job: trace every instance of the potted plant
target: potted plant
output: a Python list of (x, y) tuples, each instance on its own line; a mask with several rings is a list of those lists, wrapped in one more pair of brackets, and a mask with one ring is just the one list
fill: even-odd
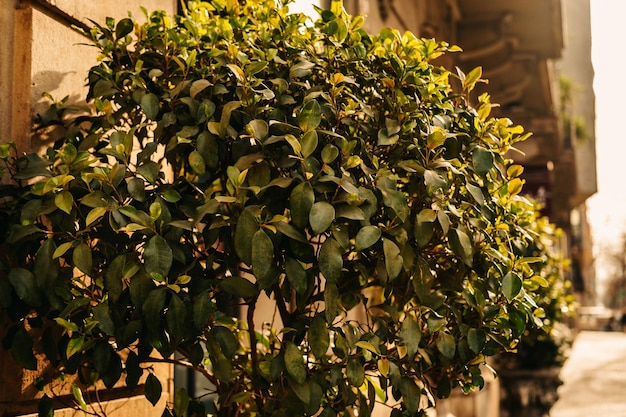
[[(273, 1), (188, 1), (181, 16), (147, 12), (145, 24), (129, 18), (95, 25), (88, 34), (101, 57), (87, 77), (93, 113), (68, 117), (62, 102), (55, 107), (66, 133), (42, 155), (22, 155), (10, 144), (0, 145), (0, 158), (11, 184), (2, 186), (2, 258), (0, 266), (0, 308), (10, 325), (3, 343), (25, 369), (37, 368), (32, 344), (40, 345), (55, 373), (41, 378), (43, 415), (53, 409), (46, 383), (75, 374), (74, 392), (78, 407), (87, 409), (80, 390), (99, 381), (109, 388), (122, 381), (132, 390), (142, 382), (146, 398), (154, 404), (161, 395), (161, 383), (150, 368), (154, 362), (171, 362), (196, 370), (212, 384), (215, 415), (333, 415), (353, 410), (366, 417), (376, 405), (389, 408), (392, 415), (420, 415), (458, 385), (467, 393), (484, 385), (481, 368), (487, 357), (513, 347), (538, 309), (530, 292), (537, 276), (528, 270), (527, 248), (534, 243), (526, 218), (534, 208), (523, 204), (521, 168), (504, 157), (514, 144), (529, 137), (509, 120), (490, 117), (489, 95), (482, 95), (474, 105), (469, 95), (482, 75), (480, 69), (453, 74), (429, 61), (457, 47), (389, 29), (371, 35), (362, 30), (363, 18), (349, 16), (337, 1), (313, 23)], [(203, 403), (180, 389), (163, 415), (207, 415)], [(31, 336), (35, 328), (47, 329), (39, 342)]]
[(524, 326), (523, 334), (514, 350), (497, 356), (495, 360), (502, 389), (502, 416), (546, 416), (558, 397), (557, 389), (562, 383), (559, 376), (561, 368), (568, 356), (573, 340), (572, 332), (567, 323), (567, 319), (573, 315), (575, 310), (574, 296), (569, 290), (569, 282), (565, 277), (569, 263), (562, 257), (557, 244), (561, 233), (546, 217), (538, 217), (538, 210), (527, 219), (534, 236), (533, 244), (527, 247), (528, 256), (535, 260), (528, 265), (533, 274), (538, 277), (532, 287), (528, 289), (538, 307), (535, 317), (535, 326)]

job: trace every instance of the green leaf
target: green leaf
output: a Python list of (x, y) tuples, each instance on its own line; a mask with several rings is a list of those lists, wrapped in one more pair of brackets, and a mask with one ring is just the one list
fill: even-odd
[(306, 159), (314, 153), (317, 148), (318, 144), (318, 136), (317, 131), (313, 130), (308, 130), (303, 136), (301, 142), (301, 147), (302, 157)]
[(269, 133), (269, 127), (266, 121), (262, 119), (255, 119), (251, 121), (247, 124), (247, 129), (253, 136), (253, 137), (259, 141), (263, 141), (267, 137)]
[(305, 60), (301, 60), (301, 61), (294, 65), (289, 68), (289, 74), (290, 78), (302, 78), (308, 76), (312, 72), (312, 68), (314, 68), (315, 64)]
[(116, 38), (119, 39), (124, 37), (132, 32), (134, 28), (134, 24), (131, 18), (124, 18), (119, 21), (116, 26), (115, 30)]
[(173, 253), (167, 241), (162, 237), (158, 235), (154, 235), (146, 244), (144, 252), (144, 259), (146, 271), (150, 274), (155, 273), (159, 274), (164, 277), (167, 277), (173, 262)]
[(161, 325), (162, 313), (165, 306), (166, 297), (167, 293), (164, 287), (160, 286), (150, 291), (142, 306), (142, 312), (145, 318), (145, 323), (147, 328), (155, 332), (156, 332)]
[(162, 387), (159, 380), (153, 373), (149, 373), (146, 379), (144, 387), (144, 395), (153, 406), (157, 404), (160, 399), (162, 391)]
[(286, 257), (285, 262), (285, 271), (290, 284), (295, 291), (299, 294), (303, 295), (307, 292), (308, 286), (308, 282), (307, 273), (300, 262), (295, 259), (290, 257)]
[(191, 84), (190, 91), (190, 97), (195, 100), (196, 95), (211, 85), (211, 84), (208, 80), (204, 79), (200, 79), (195, 81)]
[(206, 165), (205, 160), (201, 153), (196, 150), (189, 153), (188, 159), (189, 165), (192, 169), (197, 175), (204, 175), (206, 171)]
[(486, 334), (483, 330), (471, 328), (468, 332), (467, 338), (468, 344), (470, 348), (475, 354), (479, 354), (485, 346), (486, 342)]
[(23, 268), (12, 268), (8, 274), (9, 280), (19, 298), (30, 306), (36, 307), (41, 304), (40, 291), (36, 283), (35, 276), (30, 271)]
[(272, 268), (275, 263), (274, 258), (274, 248), (272, 240), (263, 229), (258, 229), (251, 238), (252, 245), (251, 252), (251, 266), (258, 281), (268, 276)]
[(317, 315), (312, 319), (308, 332), (308, 340), (312, 351), (316, 358), (321, 361), (327, 354), (330, 343), (330, 333), (326, 325), (326, 322), (323, 316)]
[(383, 128), (378, 131), (378, 139), (377, 144), (380, 146), (389, 146), (394, 144), (398, 142), (399, 138), (398, 134), (390, 134), (387, 128)]
[(295, 226), (301, 229), (305, 228), (309, 220), (309, 214), (315, 201), (315, 195), (310, 182), (306, 181), (297, 185), (291, 192), (289, 201), (290, 207), (291, 219)]
[(160, 109), (159, 98), (155, 94), (149, 93), (143, 96), (140, 101), (140, 105), (147, 118), (152, 120), (156, 120)]
[(336, 284), (332, 282), (327, 282), (324, 291), (325, 316), (327, 323), (333, 323), (334, 320), (338, 313), (338, 297), (339, 299), (338, 289)]
[(215, 306), (212, 298), (208, 291), (204, 291), (197, 296), (194, 300), (192, 309), (193, 315), (193, 322), (196, 329), (199, 330), (203, 329), (208, 322), (213, 313), (214, 308)]
[(73, 252), (72, 259), (74, 266), (87, 275), (92, 275), (93, 271), (92, 250), (86, 243), (82, 242), (75, 247)]
[(321, 106), (319, 104), (316, 100), (308, 100), (302, 108), (298, 114), (297, 118), (299, 126), (304, 132), (308, 132), (317, 128), (321, 122), (322, 114)]
[(76, 336), (71, 338), (68, 342), (66, 349), (66, 356), (67, 358), (71, 358), (74, 354), (82, 352), (85, 341), (83, 337), (81, 336)]
[(341, 271), (343, 267), (343, 250), (337, 241), (333, 238), (328, 237), (322, 245), (319, 255), (319, 266), (320, 270), (326, 279), (327, 281), (335, 283), (341, 281)]
[(494, 165), (494, 158), (493, 153), (482, 147), (477, 146), (472, 153), (472, 157), (473, 163), (474, 168), (478, 174), (484, 177)]
[(56, 206), (65, 213), (70, 214), (73, 207), (74, 199), (72, 194), (68, 191), (63, 191), (56, 195), (54, 201)]
[(106, 334), (110, 336), (114, 336), (115, 330), (115, 325), (111, 316), (109, 309), (108, 301), (104, 301), (94, 307), (93, 310), (94, 319), (98, 322), (98, 327)]
[(421, 409), (422, 398), (422, 394), (421, 389), (417, 386), (413, 380), (407, 377), (403, 377), (400, 383), (400, 391), (402, 395), (402, 399), (407, 409), (412, 415), (416, 415)]
[(469, 192), (479, 205), (484, 206), (485, 202), (484, 196), (481, 189), (480, 188), (476, 186), (471, 184), (467, 184), (466, 187)]
[(293, 342), (287, 341), (284, 345), (284, 360), (286, 372), (299, 384), (304, 384), (306, 380), (307, 374), (306, 366), (304, 362), (303, 354), (297, 346)]
[(451, 247), (455, 254), (461, 258), (465, 264), (471, 267), (473, 260), (473, 246), (468, 235), (461, 230), (457, 229), (451, 229), (448, 234), (448, 239)]
[(454, 337), (451, 334), (443, 332), (439, 332), (436, 343), (437, 348), (441, 354), (445, 357), (449, 359), (453, 359), (455, 355), (456, 349), (456, 345)]
[(407, 350), (407, 355), (410, 361), (414, 357), (418, 350), (422, 335), (419, 325), (416, 320), (411, 317), (406, 317), (402, 323), (401, 329), (399, 333), (400, 340)]
[(86, 413), (87, 409), (87, 405), (83, 397), (82, 391), (80, 389), (77, 385), (73, 384), (72, 384), (71, 388), (73, 396), (81, 410), (85, 411)]
[(54, 417), (54, 405), (52, 399), (45, 394), (44, 394), (38, 403), (37, 407), (37, 413), (38, 417)]
[(346, 368), (346, 375), (349, 383), (353, 386), (357, 388), (364, 384), (365, 378), (365, 371), (362, 365), (358, 360), (353, 358), (348, 361)]
[(504, 277), (502, 281), (502, 290), (504, 294), (508, 301), (512, 301), (521, 291), (523, 283), (522, 279), (515, 273), (509, 271)]
[(355, 251), (361, 251), (372, 246), (379, 240), (382, 235), (381, 230), (376, 226), (366, 226), (361, 228), (357, 234), (355, 240)]
[(211, 330), (211, 334), (215, 339), (220, 347), (221, 351), (226, 358), (231, 359), (235, 356), (237, 352), (241, 347), (236, 335), (229, 329), (223, 326), (216, 326)]
[(214, 136), (208, 132), (204, 131), (198, 135), (196, 143), (196, 149), (203, 157), (207, 167), (210, 169), (214, 169), (218, 166), (219, 162), (219, 149), (218, 144)]
[(237, 254), (246, 265), (252, 265), (252, 238), (259, 229), (259, 225), (255, 217), (249, 209), (244, 209), (241, 213), (237, 221), (234, 239), (235, 250)]
[(258, 290), (256, 285), (244, 278), (235, 276), (231, 276), (220, 280), (220, 287), (225, 291), (230, 294), (243, 298), (253, 298), (258, 294)]
[(11, 344), (11, 352), (17, 363), (23, 368), (31, 370), (37, 370), (37, 360), (33, 352), (33, 341), (29, 333), (24, 328), (20, 326), (14, 335)]
[(173, 294), (171, 298), (165, 315), (167, 327), (167, 330), (171, 338), (175, 343), (179, 343), (182, 339), (184, 335), (184, 331), (187, 325), (187, 311), (185, 302), (177, 295)]
[(330, 226), (335, 218), (335, 209), (330, 203), (324, 202), (318, 202), (313, 205), (309, 213), (309, 222), (311, 226), (313, 233), (317, 235), (322, 233), (326, 231)]
[(329, 164), (331, 163), (338, 157), (339, 153), (339, 149), (335, 146), (331, 144), (326, 144), (322, 150), (321, 154), (322, 160), (325, 164)]
[(176, 416), (184, 416), (189, 406), (190, 400), (189, 396), (185, 388), (182, 387), (177, 389), (174, 399), (174, 412)]
[(87, 214), (86, 221), (86, 226), (89, 226), (101, 218), (106, 214), (107, 210), (106, 208), (102, 207), (97, 207), (90, 210), (91, 211)]
[(386, 271), (390, 280), (394, 279), (399, 275), (403, 268), (403, 259), (401, 255), (400, 250), (396, 244), (392, 241), (383, 237), (383, 248), (385, 260), (385, 265)]

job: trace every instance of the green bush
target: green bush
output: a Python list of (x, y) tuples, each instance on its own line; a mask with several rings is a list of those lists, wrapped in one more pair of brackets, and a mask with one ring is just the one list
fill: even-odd
[[(537, 260), (526, 251), (533, 244), (532, 225), (525, 220), (534, 209), (520, 196), (522, 168), (503, 156), (527, 135), (509, 120), (490, 117), (490, 98), (483, 94), (473, 106), (469, 95), (482, 75), (479, 69), (454, 74), (429, 62), (454, 47), (387, 28), (373, 36), (362, 30), (363, 18), (348, 16), (337, 1), (314, 22), (271, 1), (189, 1), (182, 16), (146, 12), (147, 24), (128, 19), (96, 26), (87, 34), (100, 52), (100, 62), (88, 73), (89, 96), (95, 112), (71, 117), (61, 102), (45, 118), (67, 127), (66, 135), (43, 155), (20, 156), (10, 144), (0, 146), (4, 172), (14, 181), (2, 187), (2, 263), (0, 267), (0, 307), (11, 324), (4, 342), (22, 367), (36, 369), (31, 329), (43, 328), (42, 349), (59, 376), (76, 374), (85, 385), (101, 381), (109, 388), (121, 379), (133, 390), (146, 374), (145, 396), (155, 404), (162, 389), (150, 366), (155, 361), (172, 361), (197, 370), (213, 385), (217, 415), (335, 415), (354, 408), (367, 417), (377, 402), (393, 409), (392, 415), (419, 415), (458, 385), (467, 393), (484, 385), (480, 369), (487, 357), (514, 347), (539, 310), (528, 290), (544, 285), (528, 265)], [(205, 414), (199, 401), (180, 390), (164, 415)], [(259, 323), (260, 298), (271, 299), (273, 323)], [(77, 407), (86, 407), (76, 387)], [(42, 409), (51, 406), (46, 392)]]

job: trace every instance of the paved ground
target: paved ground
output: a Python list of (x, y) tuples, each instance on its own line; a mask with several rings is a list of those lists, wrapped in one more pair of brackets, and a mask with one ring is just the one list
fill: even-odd
[(561, 376), (564, 382), (559, 391), (559, 399), (551, 410), (550, 417), (626, 417), (626, 333), (618, 332), (606, 332), (584, 331), (579, 333), (574, 343), (572, 352), (562, 371)]

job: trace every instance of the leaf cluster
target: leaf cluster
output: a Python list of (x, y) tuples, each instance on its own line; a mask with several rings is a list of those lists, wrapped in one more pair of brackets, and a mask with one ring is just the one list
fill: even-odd
[[(485, 384), (480, 369), (487, 357), (514, 347), (532, 321), (538, 307), (532, 293), (537, 276), (528, 266), (534, 226), (526, 220), (535, 210), (521, 195), (521, 168), (504, 157), (526, 134), (509, 120), (490, 117), (489, 95), (482, 95), (474, 107), (469, 95), (481, 76), (480, 67), (466, 75), (436, 66), (429, 61), (457, 47), (389, 29), (371, 35), (362, 30), (363, 18), (349, 16), (337, 0), (313, 22), (272, 1), (189, 1), (182, 16), (146, 12), (146, 24), (129, 18), (95, 25), (88, 34), (101, 58), (88, 74), (89, 95), (95, 112), (70, 119), (66, 136), (43, 155), (20, 156), (7, 144), (0, 155), (14, 183), (2, 189), (2, 256), (0, 268), (0, 308), (13, 323), (4, 341), (22, 367), (36, 369), (31, 328), (42, 328), (45, 357), (62, 374), (76, 374), (85, 385), (101, 381), (109, 388), (122, 379), (132, 390), (145, 376), (145, 395), (154, 404), (162, 389), (150, 366), (154, 362), (171, 360), (197, 370), (212, 383), (217, 415), (335, 415), (354, 408), (367, 417), (377, 403), (393, 408), (392, 415), (419, 415), (459, 385), (466, 393)], [(165, 415), (206, 414), (200, 402), (180, 390)], [(259, 316), (271, 305), (273, 322), (259, 323)]]

